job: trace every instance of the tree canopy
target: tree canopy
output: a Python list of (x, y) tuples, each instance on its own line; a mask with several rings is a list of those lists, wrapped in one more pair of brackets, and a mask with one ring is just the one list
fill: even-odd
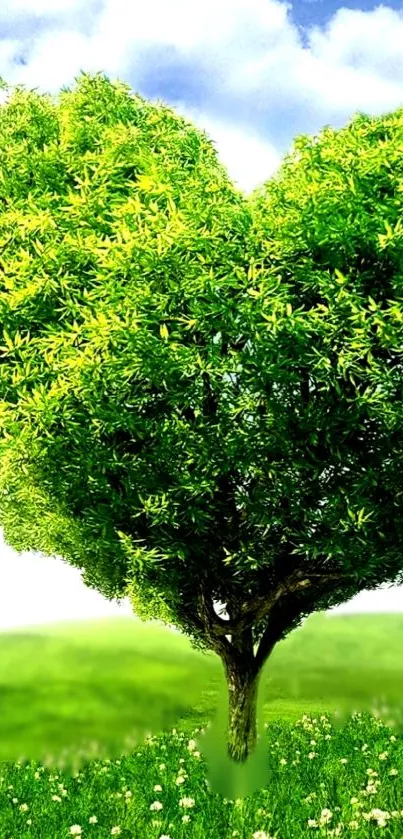
[[(343, 602), (363, 589), (403, 582), (402, 537), (402, 299), (403, 109), (376, 118), (359, 113), (341, 130), (325, 127), (317, 137), (299, 136), (276, 174), (247, 197), (233, 185), (209, 137), (161, 102), (149, 103), (123, 83), (81, 73), (74, 88), (62, 88), (57, 99), (17, 86), (0, 110), (0, 401), (0, 521), (6, 542), (18, 551), (32, 550), (58, 556), (82, 570), (83, 581), (110, 599), (129, 596), (139, 617), (162, 619), (185, 632), (196, 647), (220, 654), (235, 692), (260, 671), (272, 648), (309, 614)], [(228, 620), (216, 614), (213, 601), (225, 602)]]

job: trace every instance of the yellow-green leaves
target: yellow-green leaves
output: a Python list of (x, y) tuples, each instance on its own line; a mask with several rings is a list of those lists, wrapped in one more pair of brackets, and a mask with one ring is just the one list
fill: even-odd
[(192, 318), (187, 320), (183, 319), (182, 319), (186, 324), (185, 328), (187, 331), (192, 329), (198, 323), (198, 319), (196, 318)]
[(223, 545), (223, 550), (225, 554), (223, 561), (226, 566), (230, 565), (236, 557), (236, 553), (232, 553), (224, 546)]
[(346, 277), (336, 268), (335, 271), (336, 278), (336, 282), (340, 285), (345, 285), (348, 281)]
[(7, 355), (17, 349), (28, 343), (30, 338), (29, 333), (24, 336), (22, 336), (20, 332), (16, 331), (12, 339), (5, 329), (3, 331), (3, 337), (5, 341), (5, 345), (0, 346), (0, 350), (2, 350), (1, 355)]
[(154, 178), (150, 176), (146, 175), (140, 175), (137, 180), (137, 185), (140, 190), (144, 192), (148, 192), (152, 191), (155, 183)]
[(167, 327), (166, 324), (161, 324), (160, 329), (160, 334), (163, 339), (163, 340), (167, 340), (169, 335), (169, 332)]
[(378, 238), (380, 249), (384, 250), (391, 242), (401, 240), (403, 237), (403, 229), (402, 220), (399, 218), (393, 229), (388, 221), (384, 218), (384, 225), (386, 229), (386, 234), (378, 234)]
[[(347, 504), (347, 514), (350, 521), (355, 527), (359, 531), (363, 529), (365, 523), (371, 520), (374, 514), (373, 510), (366, 513), (365, 507), (358, 510), (353, 509)], [(346, 532), (352, 527), (348, 522), (341, 522), (342, 529)]]
[(13, 350), (14, 348), (14, 343), (10, 336), (9, 335), (6, 330), (3, 330), (3, 337), (6, 343), (6, 346), (2, 346), (1, 349), (6, 351), (6, 355), (8, 350)]

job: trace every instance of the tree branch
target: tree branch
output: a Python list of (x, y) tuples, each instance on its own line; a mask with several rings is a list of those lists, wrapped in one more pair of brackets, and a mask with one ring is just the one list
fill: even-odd
[[(251, 641), (252, 626), (268, 617), (269, 622), (261, 639), (253, 666), (260, 667), (289, 624), (300, 614), (307, 602), (306, 598), (300, 600), (291, 596), (303, 590), (333, 581), (338, 582), (354, 578), (354, 574), (332, 573), (326, 574), (296, 569), (277, 585), (275, 589), (251, 600), (246, 600), (242, 603), (232, 619), (228, 620), (223, 619), (215, 612), (206, 569), (198, 584), (195, 610), (187, 606), (186, 615), (214, 651), (225, 661), (245, 661), (245, 643)], [(225, 636), (231, 636), (231, 641)], [(278, 603), (280, 608), (276, 608)]]
[(306, 572), (300, 570), (296, 570), (283, 580), (279, 584), (274, 591), (255, 598), (253, 601), (244, 601), (241, 605), (240, 612), (234, 620), (225, 622), (227, 627), (227, 632), (235, 634), (247, 628), (256, 622), (260, 621), (270, 614), (270, 611), (280, 598), (287, 594), (292, 594), (303, 589), (309, 588), (312, 584), (311, 580), (316, 578), (323, 582), (327, 582), (333, 580), (341, 581), (355, 578), (353, 574), (326, 574)]
[[(295, 597), (284, 601), (284, 604), (278, 603), (280, 609), (276, 614), (276, 607), (274, 607), (272, 615), (269, 616), (269, 621), (260, 640), (254, 660), (257, 673), (264, 664), (276, 644), (282, 637), (285, 630), (290, 627), (291, 623), (297, 618), (305, 613), (310, 604), (316, 603), (316, 592), (314, 591), (308, 594), (308, 597), (301, 600)], [(310, 577), (315, 577), (327, 582), (332, 580), (338, 582), (342, 579), (354, 577), (351, 575), (347, 575), (331, 574), (327, 575), (315, 574), (311, 574)], [(318, 588), (314, 583), (313, 589)], [(338, 586), (333, 586), (330, 588), (335, 588)]]
[(199, 589), (197, 598), (198, 606), (198, 613), (206, 638), (210, 643), (213, 649), (222, 657), (226, 660), (231, 654), (231, 644), (225, 636), (231, 634), (231, 630), (228, 626), (229, 622), (222, 619), (215, 613), (212, 600), (206, 585), (206, 574), (199, 585)]
[(198, 624), (198, 628), (204, 627), (210, 640), (214, 640), (215, 644), (224, 640), (224, 647), (232, 648), (225, 636), (227, 635), (236, 636), (241, 634), (258, 622), (269, 616), (270, 612), (276, 603), (285, 595), (294, 593), (312, 586), (311, 578), (319, 578), (323, 583), (334, 579), (338, 581), (354, 577), (353, 575), (341, 574), (329, 574), (325, 575), (317, 573), (304, 574), (302, 570), (296, 570), (277, 586), (273, 592), (265, 594), (250, 601), (243, 601), (237, 616), (230, 620), (222, 619), (214, 610), (213, 603), (207, 582), (207, 573), (199, 585), (197, 597), (197, 618), (193, 614), (192, 619)]
[(290, 625), (292, 621), (302, 613), (304, 604), (296, 598), (289, 603), (284, 605), (284, 610), (277, 614), (274, 606), (274, 613), (271, 617), (261, 638), (259, 644), (258, 649), (254, 658), (254, 666), (257, 673), (261, 669), (276, 644), (281, 638), (284, 632)]

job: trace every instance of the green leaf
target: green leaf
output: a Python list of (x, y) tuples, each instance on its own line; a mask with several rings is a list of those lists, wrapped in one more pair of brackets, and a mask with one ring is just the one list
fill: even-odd
[(347, 281), (347, 279), (344, 274), (342, 274), (336, 267), (335, 271), (336, 277), (336, 282), (339, 284), (344, 285)]

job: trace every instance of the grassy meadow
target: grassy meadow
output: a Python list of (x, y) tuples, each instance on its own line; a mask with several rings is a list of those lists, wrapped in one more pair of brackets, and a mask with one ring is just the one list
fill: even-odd
[[(192, 650), (187, 639), (159, 625), (121, 617), (0, 632), (0, 839), (57, 839), (120, 836), (124, 839), (210, 839), (298, 839), (311, 836), (403, 837), (403, 732), (390, 726), (386, 707), (380, 716), (358, 710), (365, 698), (388, 696), (401, 703), (402, 687), (403, 614), (328, 615), (314, 614), (275, 649), (266, 666), (260, 686), (264, 699), (265, 736), (272, 781), (263, 789), (246, 799), (225, 799), (209, 790), (204, 760), (196, 740), (215, 715), (217, 697), (225, 682), (219, 658)], [(343, 700), (357, 709), (342, 726), (336, 726), (331, 715)]]

